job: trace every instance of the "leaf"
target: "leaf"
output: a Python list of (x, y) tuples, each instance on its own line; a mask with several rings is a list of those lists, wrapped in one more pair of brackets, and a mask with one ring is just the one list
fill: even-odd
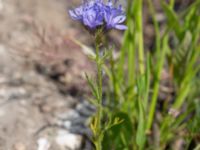
[(89, 77), (86, 73), (85, 76), (90, 87), (92, 91), (93, 96), (96, 98), (98, 97), (98, 92), (97, 87), (94, 83)]
[(167, 3), (162, 1), (164, 0), (162, 0), (161, 3), (164, 11), (167, 17), (169, 26), (175, 31), (176, 35), (180, 38), (182, 37), (181, 32), (181, 26), (179, 22), (178, 18), (175, 12), (171, 9), (169, 5), (165, 4)]
[(178, 67), (182, 65), (187, 63), (188, 55), (191, 51), (190, 49), (190, 45), (192, 41), (192, 36), (190, 32), (188, 30), (185, 34), (185, 35), (181, 43), (179, 43), (178, 47), (176, 49), (173, 54), (174, 55), (173, 60), (174, 64)]
[[(131, 139), (133, 135), (132, 133), (133, 131), (132, 127), (132, 123), (128, 114), (123, 112), (118, 112), (114, 114), (113, 118), (120, 118), (116, 120), (118, 123), (107, 130), (107, 132), (105, 132), (103, 142), (103, 149), (108, 150), (112, 149), (116, 150), (120, 150), (129, 149), (129, 144), (133, 142)], [(123, 122), (120, 121), (124, 120), (123, 121)]]
[(140, 150), (143, 150), (144, 148), (145, 143), (146, 139), (145, 131), (146, 129), (145, 123), (146, 125), (145, 120), (145, 113), (144, 108), (142, 103), (142, 99), (139, 99), (138, 104), (139, 111), (139, 115), (138, 119), (139, 121), (137, 129), (136, 138), (136, 142), (139, 147)]

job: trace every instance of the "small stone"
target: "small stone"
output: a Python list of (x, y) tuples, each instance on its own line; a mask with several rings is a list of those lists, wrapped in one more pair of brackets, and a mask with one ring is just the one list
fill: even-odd
[(94, 109), (93, 111), (89, 106), (90, 105), (84, 104), (78, 104), (76, 108), (76, 109), (79, 113), (81, 116), (89, 117), (90, 116), (94, 113)]
[(69, 129), (71, 126), (71, 122), (69, 121), (65, 121), (63, 124), (65, 128)]
[(0, 0), (0, 11), (4, 9), (4, 5), (2, 0)]
[(70, 149), (71, 150), (73, 150), (80, 149), (82, 141), (82, 137), (79, 135), (70, 133), (64, 130), (60, 130), (58, 133), (58, 134), (55, 140), (56, 140), (56, 142), (59, 146)]
[(3, 115), (7, 115), (6, 114), (5, 110), (1, 108), (0, 111), (0, 117), (5, 116)]
[(24, 144), (22, 143), (18, 143), (14, 144), (13, 148), (14, 146), (14, 150), (26, 150), (26, 148)]
[(45, 138), (40, 138), (40, 140), (39, 138), (37, 142), (38, 144), (38, 149), (36, 150), (48, 150), (50, 148), (50, 144), (48, 140)]
[(58, 115), (58, 118), (61, 120), (67, 120), (76, 118), (80, 117), (77, 111), (76, 111), (72, 109), (68, 110), (67, 111), (62, 113)]
[(52, 111), (52, 107), (49, 107), (51, 106), (44, 104), (46, 105), (41, 106), (41, 111), (45, 113), (48, 113)]

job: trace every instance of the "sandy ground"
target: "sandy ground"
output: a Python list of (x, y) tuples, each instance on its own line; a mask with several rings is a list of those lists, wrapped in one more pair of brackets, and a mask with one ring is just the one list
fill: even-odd
[(0, 0), (0, 150), (46, 150), (45, 146), (52, 150), (77, 149), (82, 145), (82, 137), (77, 134), (72, 134), (66, 129), (69, 125), (69, 122), (65, 129), (62, 127), (68, 122), (63, 122), (73, 111), (80, 102), (81, 93), (87, 92), (83, 76), (83, 72), (90, 72), (92, 66), (83, 52), (81, 48), (70, 39), (71, 37), (76, 38), (83, 42), (88, 40), (86, 31), (79, 29), (79, 25), (74, 25), (67, 14), (67, 10), (73, 5), (75, 5), (75, 1), (71, 2), (64, 0)]

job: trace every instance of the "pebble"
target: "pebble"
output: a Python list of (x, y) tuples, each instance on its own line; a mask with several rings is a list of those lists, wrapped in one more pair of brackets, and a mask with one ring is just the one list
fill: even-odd
[(62, 147), (67, 148), (70, 150), (73, 150), (80, 149), (82, 141), (82, 137), (80, 135), (76, 134), (69, 133), (68, 131), (63, 130), (59, 130), (56, 139), (55, 139), (57, 144)]
[(3, 1), (1, 0), (0, 1), (0, 11), (4, 9)]
[(24, 144), (20, 143), (15, 143), (13, 147), (14, 149), (15, 150), (26, 150), (26, 148)]
[(0, 117), (4, 116), (5, 114), (6, 116), (6, 113), (4, 109), (2, 107), (0, 110)]
[(50, 148), (50, 144), (48, 140), (45, 138), (40, 138), (41, 139), (38, 139), (37, 143), (38, 145), (38, 149), (36, 150), (48, 150)]

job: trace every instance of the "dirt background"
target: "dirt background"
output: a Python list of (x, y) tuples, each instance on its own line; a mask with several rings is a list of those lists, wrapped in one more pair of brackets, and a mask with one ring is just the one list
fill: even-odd
[(82, 134), (73, 133), (68, 129), (71, 125), (70, 116), (80, 116), (77, 110), (81, 110), (83, 101), (83, 95), (88, 90), (83, 76), (84, 72), (92, 72), (92, 65), (87, 58), (83, 51), (71, 38), (77, 39), (82, 42), (91, 41), (88, 34), (79, 24), (75, 24), (69, 17), (67, 13), (68, 9), (77, 4), (76, 1), (58, 0), (0, 0), (0, 150), (45, 150), (49, 149), (52, 150), (79, 149), (83, 145)]

